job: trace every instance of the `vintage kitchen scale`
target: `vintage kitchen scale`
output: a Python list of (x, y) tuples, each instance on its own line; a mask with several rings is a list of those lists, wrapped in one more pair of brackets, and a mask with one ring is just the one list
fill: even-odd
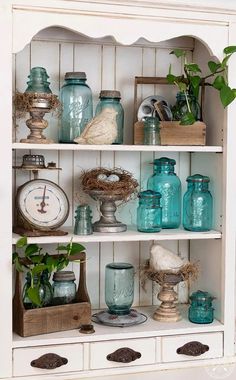
[(46, 167), (43, 155), (24, 155), (22, 165), (20, 166), (15, 166), (12, 168), (33, 171), (34, 179), (27, 182), (18, 188), (16, 196), (16, 208), (17, 224), (13, 229), (14, 232), (21, 235), (33, 237), (36, 236), (62, 236), (67, 234), (67, 232), (63, 231), (57, 229), (64, 224), (69, 214), (69, 202), (67, 196), (61, 187), (55, 183), (46, 179), (38, 179), (38, 172), (41, 170), (62, 170), (57, 168), (55, 163), (49, 163)]

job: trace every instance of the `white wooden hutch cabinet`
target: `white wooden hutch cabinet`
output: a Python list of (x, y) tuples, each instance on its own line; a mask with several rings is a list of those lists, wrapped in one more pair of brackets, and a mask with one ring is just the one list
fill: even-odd
[[(169, 52), (176, 47), (187, 49), (190, 58), (205, 70), (211, 56), (222, 60), (224, 46), (236, 45), (236, 5), (229, 1), (196, 2), (192, 1), (120, 0), (1, 0), (0, 7), (1, 54), (0, 65), (0, 103), (1, 127), (0, 156), (1, 174), (0, 197), (1, 222), (0, 255), (0, 297), (2, 305), (0, 315), (0, 378), (39, 379), (73, 379), (113, 374), (136, 373), (163, 369), (227, 363), (234, 362), (235, 311), (235, 229), (236, 203), (235, 199), (236, 179), (235, 170), (236, 144), (236, 104), (231, 105), (224, 111), (218, 98), (218, 94), (211, 88), (207, 90), (204, 112), (204, 120), (207, 125), (207, 145), (203, 147), (185, 146), (133, 146), (133, 128), (134, 76), (166, 76), (170, 62), (175, 73), (181, 73), (181, 63)], [(130, 225), (128, 232), (109, 235), (74, 236), (74, 240), (86, 245), (88, 258), (87, 273), (87, 284), (93, 309), (104, 308), (104, 266), (111, 261), (129, 261), (136, 267), (134, 307), (139, 307), (149, 316), (148, 321), (141, 325), (124, 329), (95, 326), (96, 332), (92, 335), (83, 335), (75, 330), (26, 338), (22, 338), (12, 333), (12, 274), (11, 251), (18, 237), (12, 234), (15, 190), (23, 183), (30, 179), (30, 175), (22, 171), (12, 171), (12, 163), (21, 163), (22, 156), (28, 152), (44, 153), (46, 161), (54, 161), (62, 168), (61, 172), (45, 172), (44, 177), (56, 182), (66, 191), (71, 205), (70, 214), (65, 226), (72, 232), (75, 208), (81, 196), (78, 190), (78, 179), (82, 170), (100, 165), (111, 167), (120, 166), (134, 173), (143, 190), (152, 171), (151, 163), (154, 157), (167, 156), (177, 159), (176, 170), (182, 182), (184, 192), (186, 188), (186, 177), (192, 173), (202, 173), (210, 176), (212, 193), (214, 197), (214, 230), (207, 233), (191, 233), (182, 229), (165, 231), (155, 234), (143, 234), (136, 232), (135, 225), (136, 200), (118, 209), (119, 218)], [(45, 134), (55, 140), (55, 144), (39, 146), (23, 144), (18, 141), (28, 133), (24, 121), (12, 118), (12, 96), (16, 90), (24, 92), (30, 68), (36, 66), (44, 66), (50, 77), (52, 91), (57, 95), (66, 71), (85, 71), (94, 96), (95, 107), (101, 89), (120, 89), (125, 113), (125, 146), (89, 146), (58, 144), (58, 121), (54, 115), (47, 116), (50, 124)], [(196, 325), (189, 322), (183, 307), (183, 320), (175, 323), (159, 323), (150, 318), (156, 303), (156, 287), (147, 282), (146, 291), (140, 285), (138, 269), (149, 256), (149, 246), (155, 239), (174, 250), (177, 254), (199, 262), (200, 270), (198, 281), (188, 289), (185, 284), (179, 289), (180, 301), (186, 303), (189, 290), (200, 289), (208, 291), (215, 296), (215, 321), (208, 325)], [(42, 355), (51, 352), (67, 357), (69, 364), (50, 371), (31, 367), (30, 362)], [(111, 362), (106, 359), (107, 354), (121, 347), (128, 347), (139, 350), (142, 358), (128, 364)], [(194, 340), (209, 345), (210, 349), (202, 356), (194, 358), (176, 354), (176, 349), (185, 343)], [(140, 100), (152, 94), (163, 94), (170, 102), (174, 102), (176, 90), (170, 86), (166, 87), (149, 85), (140, 87), (138, 95)], [(71, 240), (71, 234), (64, 237), (52, 237), (30, 238), (29, 241), (44, 245), (48, 250), (55, 249), (57, 243)], [(231, 86), (236, 88), (236, 56), (230, 59), (228, 75)], [(97, 215), (96, 204), (90, 200), (95, 219)]]

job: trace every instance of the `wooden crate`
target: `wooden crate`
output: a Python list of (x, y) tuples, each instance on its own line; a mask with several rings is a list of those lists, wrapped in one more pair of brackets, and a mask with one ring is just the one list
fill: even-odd
[(23, 337), (49, 333), (60, 331), (64, 331), (78, 328), (83, 324), (91, 324), (91, 306), (86, 287), (86, 263), (85, 259), (86, 257), (84, 252), (83, 252), (73, 256), (73, 260), (81, 260), (79, 284), (75, 303), (71, 304), (38, 308), (26, 310), (24, 307), (22, 299), (22, 274), (18, 272), (16, 274), (15, 294), (13, 300), (13, 331)]
[[(202, 146), (206, 144), (206, 127), (205, 123), (198, 121), (191, 125), (179, 125), (179, 121), (161, 121), (160, 125), (161, 145), (191, 145), (195, 146), (200, 145)], [(138, 85), (152, 84), (159, 85), (169, 85), (167, 79), (162, 77), (135, 77), (134, 96), (134, 144), (136, 145), (143, 144), (144, 132), (143, 128), (145, 124), (141, 121), (137, 121), (138, 102), (137, 99), (137, 89)], [(202, 86), (201, 93), (201, 110), (203, 110), (204, 100), (205, 95), (204, 86)]]
[[(198, 145), (202, 146), (206, 144), (206, 127), (205, 123), (199, 121), (194, 123), (193, 125), (179, 125), (179, 121), (162, 121), (160, 123), (160, 127), (161, 145), (190, 145), (194, 146)], [(134, 126), (134, 145), (142, 145), (144, 137), (144, 122), (136, 122)]]

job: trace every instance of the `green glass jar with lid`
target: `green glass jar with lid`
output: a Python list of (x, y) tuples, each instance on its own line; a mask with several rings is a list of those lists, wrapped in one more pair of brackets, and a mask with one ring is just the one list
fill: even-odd
[(112, 143), (115, 144), (123, 144), (124, 122), (124, 111), (121, 103), (120, 102), (121, 96), (120, 91), (114, 90), (102, 90), (99, 95), (100, 100), (96, 108), (95, 115), (96, 115), (100, 114), (103, 109), (108, 108), (113, 108), (117, 113), (116, 117), (117, 129), (117, 135), (116, 140)]
[(205, 324), (212, 323), (214, 319), (214, 309), (212, 305), (212, 301), (214, 300), (214, 297), (209, 294), (208, 292), (199, 290), (195, 292), (190, 296), (191, 304), (189, 308), (188, 314), (189, 320), (193, 323), (201, 324)]
[(53, 278), (53, 304), (55, 305), (59, 305), (73, 303), (75, 300), (76, 296), (76, 292), (75, 275), (73, 271), (59, 271), (54, 273)]
[(143, 232), (147, 232), (151, 233), (160, 231), (162, 226), (162, 210), (160, 205), (161, 193), (150, 190), (146, 190), (139, 193), (139, 205), (137, 211), (137, 227), (138, 231)]

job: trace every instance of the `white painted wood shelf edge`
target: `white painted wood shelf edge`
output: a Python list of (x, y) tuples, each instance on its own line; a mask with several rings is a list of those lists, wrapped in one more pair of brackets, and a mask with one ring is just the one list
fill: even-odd
[(146, 151), (169, 152), (208, 152), (223, 153), (223, 146), (177, 146), (145, 145), (90, 145), (68, 144), (34, 144), (16, 143), (12, 143), (12, 149), (21, 150), (48, 150), (71, 151), (126, 151), (130, 152), (135, 151)]
[(188, 305), (181, 305), (180, 310), (183, 317), (181, 321), (168, 323), (162, 322), (158, 322), (152, 319), (152, 315), (157, 306), (140, 307), (135, 308), (149, 317), (146, 322), (142, 324), (125, 328), (104, 326), (94, 323), (95, 333), (90, 335), (81, 334), (77, 329), (72, 330), (40, 335), (24, 338), (14, 333), (13, 336), (13, 348), (35, 346), (72, 343), (78, 343), (98, 341), (139, 338), (146, 337), (157, 337), (175, 335), (201, 333), (220, 332), (224, 331), (224, 325), (217, 320), (215, 320), (210, 324), (201, 325), (192, 323), (188, 320), (187, 315)]
[[(72, 232), (72, 228), (65, 227), (63, 230), (68, 232), (68, 234), (63, 236), (55, 236), (33, 237), (28, 237), (28, 243), (50, 244), (57, 243), (65, 243), (71, 241), (72, 238), (74, 242), (86, 243), (93, 242), (104, 242), (137, 241), (168, 240), (186, 240), (209, 239), (221, 239), (221, 232), (213, 230), (206, 232), (195, 232), (187, 231), (183, 229), (165, 229), (160, 232), (156, 233), (145, 233), (139, 232), (130, 226), (126, 232), (118, 233), (94, 233), (91, 235), (74, 235)], [(12, 244), (15, 244), (20, 237), (18, 234), (13, 233), (12, 240)]]

